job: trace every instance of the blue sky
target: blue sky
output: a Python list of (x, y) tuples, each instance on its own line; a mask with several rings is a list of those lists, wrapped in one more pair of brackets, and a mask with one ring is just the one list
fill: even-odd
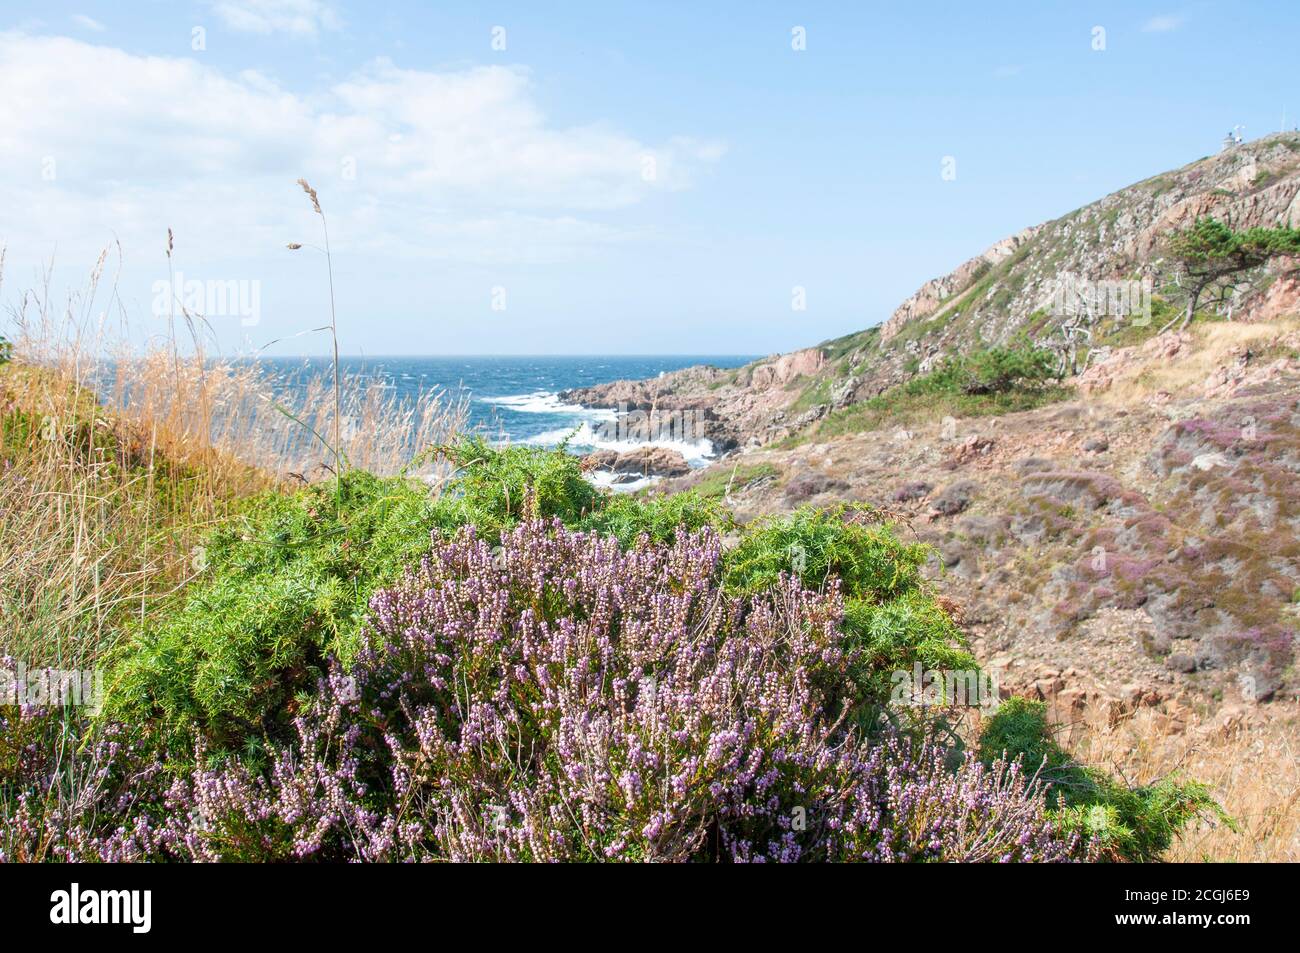
[[(285, 242), (319, 243), (319, 222), (293, 180), (305, 175), (318, 190), (330, 221), (343, 348), (347, 353), (765, 353), (792, 349), (878, 323), (913, 289), (1018, 229), (1062, 214), (1125, 185), (1216, 151), (1225, 131), (1240, 123), (1249, 139), (1300, 119), (1300, 86), (1293, 67), (1300, 5), (1272, 3), (733, 3), (467, 3), (353, 3), (346, 0), (221, 0), (213, 2), (7, 2), (0, 19), (0, 240), (7, 247), (2, 295), (10, 306), (52, 260), (56, 292), (82, 285), (102, 246), (121, 243), (118, 296), (137, 334), (159, 332), (176, 271), (198, 291), (222, 348), (229, 352), (286, 338), (269, 353), (324, 353), (322, 337), (296, 334), (323, 322), (327, 307), (323, 258), (311, 248), (287, 252)], [(167, 227), (176, 233), (171, 279), (163, 249)], [(807, 48), (793, 50), (794, 28), (803, 27)], [(799, 287), (807, 308), (791, 307)]]

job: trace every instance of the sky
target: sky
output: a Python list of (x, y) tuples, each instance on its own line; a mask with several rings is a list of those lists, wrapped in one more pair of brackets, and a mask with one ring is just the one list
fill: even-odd
[(202, 312), (222, 353), (325, 354), (331, 298), (321, 219), (295, 181), (303, 176), (316, 189), (328, 228), (340, 345), (345, 354), (767, 354), (801, 347), (877, 324), (917, 287), (1024, 227), (1054, 218), (1126, 185), (1215, 152), (1231, 127), (1254, 139), (1300, 120), (1300, 83), (1293, 65), (1300, 3), (1262, 2), (738, 3), (482, 2), (354, 2), (350, 0), (5, 0), (0, 7), (0, 242), (6, 252), (0, 293), (9, 322), (27, 290), (47, 287), (59, 303), (85, 287), (103, 249), (106, 272), (94, 301), (71, 299), (91, 320), (128, 321), (138, 338), (163, 334), (181, 304)]

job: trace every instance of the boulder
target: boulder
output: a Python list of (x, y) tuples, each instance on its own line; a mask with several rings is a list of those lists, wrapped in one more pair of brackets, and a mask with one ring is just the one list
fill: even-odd
[(934, 501), (934, 508), (938, 513), (948, 516), (955, 515), (965, 510), (978, 493), (980, 488), (978, 482), (971, 480), (960, 480), (945, 487), (937, 496)]
[(933, 488), (931, 484), (923, 481), (913, 481), (902, 485), (892, 494), (892, 499), (897, 502), (907, 502), (922, 499), (930, 493)]
[(638, 474), (671, 477), (682, 476), (690, 472), (691, 468), (681, 453), (672, 449), (651, 446), (622, 453), (610, 449), (596, 451), (583, 458), (587, 469), (603, 470), (617, 474)]
[(791, 477), (787, 482), (785, 489), (786, 498), (797, 501), (807, 500), (822, 493), (834, 491), (845, 491), (850, 487), (842, 481), (811, 470), (804, 470)]

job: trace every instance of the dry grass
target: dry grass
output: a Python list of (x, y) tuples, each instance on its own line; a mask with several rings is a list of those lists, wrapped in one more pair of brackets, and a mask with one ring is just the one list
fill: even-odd
[[(428, 477), (435, 473), (434, 461), (413, 462), (421, 450), (444, 443), (463, 426), (467, 411), (465, 400), (434, 390), (401, 400), (385, 382), (360, 374), (341, 374), (337, 401), (331, 380), (307, 366), (282, 375), (254, 362), (188, 359), (176, 366), (165, 351), (145, 356), (112, 362), (110, 382), (101, 388), (114, 412), (157, 427), (168, 442), (165, 449), (172, 459), (190, 460), (197, 453), (204, 466), (220, 468), (226, 477), (238, 478), (229, 471), (249, 464), (289, 481), (310, 482), (333, 476), (335, 432), (342, 464), (386, 476), (402, 472)], [(300, 378), (294, 386), (286, 384), (289, 377)]]
[[(334, 476), (333, 433), (340, 433), (339, 455), (350, 465), (386, 475), (405, 470), (420, 449), (449, 442), (465, 423), (466, 403), (435, 392), (402, 402), (379, 381), (343, 377), (337, 393), (332, 382), (314, 374), (304, 388), (287, 389), (256, 362), (213, 359), (203, 352), (196, 332), (184, 354), (172, 336), (143, 350), (128, 348), (124, 319), (111, 327), (95, 313), (105, 257), (101, 256), (84, 293), (56, 306), (43, 288), (23, 295), (9, 316), (14, 361), (0, 367), (0, 576), (0, 651), (33, 666), (92, 667), (130, 618), (162, 607), (202, 566), (201, 539), (210, 528), (250, 493)], [(432, 462), (410, 472), (431, 477)]]
[[(1128, 709), (1098, 700), (1083, 711), (1065, 711), (1049, 702), (1048, 717), (1057, 727), (1056, 740), (1080, 763), (1099, 769), (1133, 787), (1151, 784), (1170, 776), (1203, 783), (1233, 820), (1237, 831), (1217, 821), (1192, 824), (1174, 844), (1162, 860), (1179, 863), (1230, 862), (1300, 862), (1300, 703), (1284, 700), (1257, 707), (1220, 708), (1216, 714), (1201, 715), (1180, 708), (1181, 723), (1158, 708)], [(967, 710), (959, 728), (967, 743), (973, 743), (984, 721), (979, 711)]]
[(1167, 716), (1146, 708), (1113, 723), (1111, 712), (1098, 708), (1074, 719), (1062, 741), (1077, 759), (1106, 770), (1132, 784), (1149, 784), (1173, 772), (1206, 784), (1238, 826), (1238, 833), (1220, 824), (1198, 824), (1177, 841), (1165, 859), (1180, 862), (1300, 862), (1300, 711), (1294, 703), (1276, 702), (1264, 708), (1252, 710), (1244, 721), (1231, 712), (1212, 721), (1189, 725), (1173, 732)]
[(35, 665), (79, 667), (99, 654), (128, 615), (145, 612), (188, 578), (192, 552), (207, 525), (223, 514), (239, 491), (269, 484), (252, 470), (234, 493), (226, 490), (217, 476), (199, 468), (172, 466), (159, 456), (153, 431), (126, 433), (106, 416), (89, 410), (86, 396), (52, 374), (10, 364), (0, 377), (0, 411), (5, 419), (0, 445), (0, 574), (7, 581), (0, 602), (0, 651)]
[[(1200, 394), (1215, 371), (1234, 364), (1241, 349), (1248, 348), (1257, 355), (1295, 347), (1300, 330), (1300, 320), (1294, 317), (1259, 323), (1219, 322), (1193, 324), (1188, 332), (1193, 338), (1191, 348), (1171, 361), (1154, 354), (1150, 360), (1138, 361), (1118, 374), (1113, 385), (1102, 397), (1109, 402), (1127, 403), (1145, 401), (1161, 391), (1173, 394)], [(1160, 338), (1147, 343), (1154, 348)]]

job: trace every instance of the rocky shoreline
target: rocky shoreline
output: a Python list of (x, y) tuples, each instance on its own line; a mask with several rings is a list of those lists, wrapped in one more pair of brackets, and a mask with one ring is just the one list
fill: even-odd
[(646, 380), (623, 380), (560, 392), (560, 399), (590, 408), (616, 411), (627, 429), (649, 431), (656, 440), (685, 431), (688, 440), (708, 439), (719, 457), (740, 449), (757, 447), (797, 431), (823, 416), (831, 405), (827, 403), (792, 409), (799, 385), (821, 373), (827, 366), (822, 348), (816, 347), (765, 358), (739, 368), (723, 369), (708, 365), (696, 365)]
[(607, 449), (594, 451), (583, 458), (584, 469), (589, 472), (607, 474), (610, 486), (623, 486), (654, 477), (659, 478), (683, 477), (692, 472), (692, 468), (680, 452), (663, 447), (647, 446), (630, 451), (622, 452)]

